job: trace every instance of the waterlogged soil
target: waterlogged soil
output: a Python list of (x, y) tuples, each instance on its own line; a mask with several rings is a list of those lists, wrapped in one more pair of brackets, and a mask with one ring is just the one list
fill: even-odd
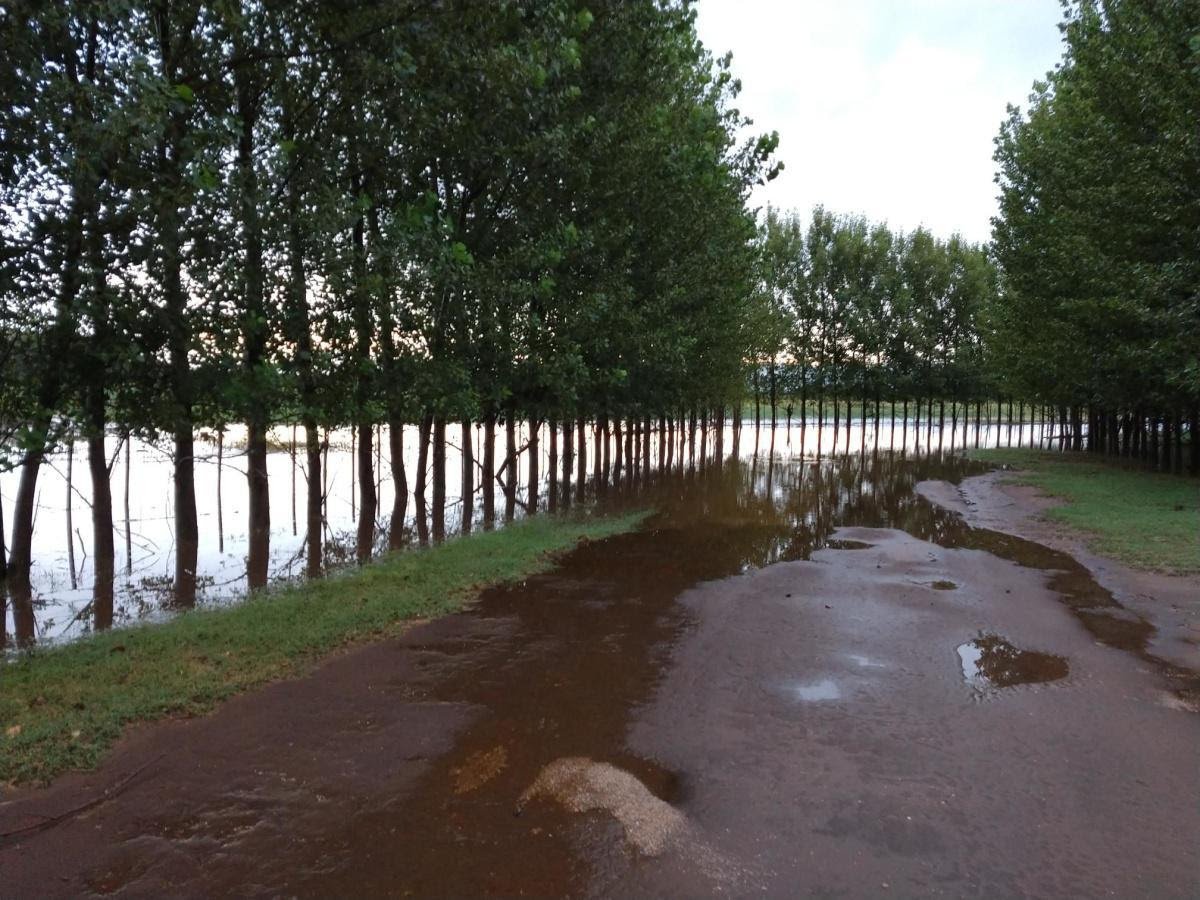
[[(606, 895), (611, 896), (785, 895), (1194, 896), (1200, 887), (1193, 854), (1200, 829), (1200, 717), (1193, 712), (1195, 673), (1154, 654), (1155, 624), (1124, 607), (1067, 553), (976, 527), (916, 494), (915, 482), (979, 472), (964, 463), (882, 455), (731, 463), (614, 486), (609, 493), (661, 509), (642, 531), (580, 546), (547, 574), (484, 592), (472, 610), (414, 627), (401, 638), (337, 656), (308, 676), (237, 698), (207, 718), (147, 727), (130, 736), (98, 772), (65, 777), (48, 789), (18, 792), (0, 808), (0, 896)], [(966, 676), (962, 646), (990, 659), (986, 685)], [(1062, 675), (1044, 678), (1046, 660), (1062, 661)]]

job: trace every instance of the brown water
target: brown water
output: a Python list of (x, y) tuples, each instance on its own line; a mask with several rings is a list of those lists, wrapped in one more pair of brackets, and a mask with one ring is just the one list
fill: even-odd
[(980, 691), (1026, 684), (1044, 683), (1065, 678), (1069, 671), (1067, 660), (1058, 655), (1020, 649), (1001, 637), (993, 634), (984, 634), (956, 648), (962, 665), (964, 681)]
[[(473, 609), (414, 629), (402, 638), (333, 663), (296, 687), (253, 695), (195, 726), (182, 749), (177, 735), (148, 736), (138, 753), (170, 753), (147, 786), (105, 806), (92, 820), (108, 842), (68, 865), (61, 891), (154, 893), (186, 887), (185, 893), (458, 896), (579, 893), (604, 879), (599, 855), (582, 851), (577, 817), (563, 804), (535, 798), (536, 817), (517, 804), (549, 764), (567, 757), (598, 761), (634, 775), (654, 797), (677, 806), (690, 796), (686, 777), (627, 750), (632, 713), (649, 702), (665, 676), (670, 651), (690, 622), (676, 598), (690, 587), (829, 549), (870, 550), (871, 542), (831, 537), (838, 527), (894, 528), (942, 547), (980, 550), (1051, 574), (1051, 587), (1097, 641), (1136, 654), (1160, 668), (1182, 690), (1194, 690), (1194, 674), (1158, 663), (1145, 648), (1154, 627), (1124, 610), (1069, 556), (1026, 541), (973, 528), (914, 493), (918, 480), (959, 478), (985, 468), (956, 457), (912, 457), (882, 453), (821, 459), (757, 457), (619, 479), (605, 501), (615, 506), (654, 506), (658, 510), (641, 531), (579, 546), (551, 572), (484, 592)], [(971, 641), (979, 678), (997, 686), (1062, 678), (1069, 667), (1063, 658), (1020, 652), (990, 636)], [(38, 868), (73, 856), (71, 848), (96, 839), (90, 825), (47, 832), (29, 854), (7, 859), (0, 844), (0, 867), (13, 866), (16, 887), (36, 885)], [(802, 706), (839, 698), (840, 687), (817, 678), (790, 685)], [(298, 779), (320, 797), (319, 806), (290, 786)], [(620, 828), (609, 823), (608, 838), (620, 842)], [(264, 765), (281, 781), (263, 781)], [(954, 583), (924, 582), (947, 592)]]

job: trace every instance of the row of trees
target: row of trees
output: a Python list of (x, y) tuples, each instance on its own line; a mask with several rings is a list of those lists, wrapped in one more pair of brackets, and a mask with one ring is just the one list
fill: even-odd
[(1001, 210), (994, 224), (994, 251), (1004, 287), (995, 306), (993, 352), (995, 370), (1022, 395), (1071, 411), (1076, 423), (1088, 422), (1086, 445), (1094, 450), (1146, 458), (1162, 466), (1200, 473), (1200, 59), (1200, 4), (1141, 0), (1074, 0), (1066, 10), (1064, 59), (1046, 79), (1035, 84), (1027, 109), (1012, 108), (995, 145)]
[[(46, 455), (69, 429), (86, 437), (91, 477), (96, 624), (111, 623), (113, 593), (112, 436), (167, 437), (174, 450), (175, 599), (194, 602), (199, 537), (193, 472), (197, 428), (244, 424), (249, 488), (249, 585), (266, 583), (270, 533), (266, 459), (271, 425), (298, 421), (306, 438), (308, 571), (321, 567), (321, 429), (348, 425), (356, 429), (362, 548), (371, 548), (377, 519), (373, 442), (378, 422), (399, 443), (405, 422), (420, 423), (420, 457), (412, 493), (423, 504), (429, 467), (435, 501), (445, 487), (445, 422), (484, 422), (483, 478), (495, 472), (494, 425), (507, 422), (507, 488), (515, 490), (513, 423), (673, 415), (685, 407), (722, 405), (739, 393), (749, 331), (745, 302), (754, 280), (754, 224), (744, 205), (750, 185), (773, 176), (774, 135), (738, 143), (744, 120), (730, 104), (738, 89), (726, 59), (714, 61), (697, 40), (691, 0), (453, 0), (437, 4), (410, 0), (15, 0), (0, 15), (0, 217), (0, 465), (20, 467), (6, 580), (16, 602), (28, 601), (38, 472)], [(396, 544), (409, 493), (401, 446), (389, 453), (398, 497), (391, 518)]]
[(906, 234), (855, 216), (838, 215), (818, 207), (805, 224), (797, 214), (768, 209), (758, 236), (760, 282), (751, 310), (756, 340), (749, 352), (760, 364), (751, 371), (755, 397), (767, 397), (774, 423), (781, 402), (799, 401), (802, 410), (816, 400), (818, 420), (824, 421), (826, 399), (832, 401), (832, 418), (838, 422), (845, 401), (847, 417), (853, 401), (861, 401), (863, 412), (884, 402), (900, 404), (907, 420), (909, 400), (915, 400), (918, 418), (923, 400), (931, 418), (935, 400), (943, 417), (947, 400), (956, 411), (959, 403), (994, 399), (1001, 387), (992, 374), (985, 352), (984, 321), (996, 295), (996, 274), (984, 248), (955, 237), (941, 241), (922, 228)]

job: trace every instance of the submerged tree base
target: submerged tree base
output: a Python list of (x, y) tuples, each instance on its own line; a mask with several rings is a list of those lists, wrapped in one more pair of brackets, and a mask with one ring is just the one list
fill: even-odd
[(47, 781), (64, 770), (94, 767), (128, 724), (171, 716), (202, 714), (227, 697), (266, 682), (294, 676), (338, 646), (396, 635), (411, 619), (445, 614), (468, 603), (480, 587), (527, 576), (553, 565), (553, 555), (584, 539), (599, 538), (636, 528), (646, 513), (638, 512), (616, 516), (587, 518), (537, 517), (497, 531), (460, 539), (429, 549), (396, 554), (368, 566), (327, 578), (262, 593), (236, 606), (191, 612), (171, 621), (103, 633), (69, 645), (31, 652), (5, 665), (0, 683), (0, 780), (17, 783)]

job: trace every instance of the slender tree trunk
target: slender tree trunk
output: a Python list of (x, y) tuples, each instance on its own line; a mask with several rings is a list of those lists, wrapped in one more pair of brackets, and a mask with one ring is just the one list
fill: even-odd
[(373, 440), (373, 424), (362, 420), (357, 427), (357, 462), (360, 503), (358, 516), (356, 542), (356, 557), (359, 564), (367, 563), (373, 555), (377, 501), (375, 486)]
[(388, 544), (390, 550), (400, 549), (404, 542), (404, 524), (407, 510), (408, 490), (407, 478), (403, 455), (403, 440), (404, 422), (398, 417), (393, 417), (388, 421), (389, 459), (394, 489), (393, 504), (389, 523)]
[(69, 431), (66, 439), (67, 449), (65, 512), (69, 577), (72, 591), (78, 589), (74, 541), (75, 541), (73, 521), (73, 473), (74, 445), (75, 441), (73, 431)]
[(495, 433), (496, 419), (494, 413), (489, 411), (484, 420), (484, 434), (482, 468), (482, 495), (484, 523), (485, 530), (491, 530), (495, 521)]
[(529, 438), (527, 444), (527, 449), (529, 456), (529, 463), (527, 469), (527, 511), (532, 514), (537, 511), (539, 499), (539, 470), (540, 456), (539, 440), (540, 422), (535, 415), (531, 415), (528, 423), (529, 431)]
[(759, 368), (756, 363), (753, 378), (755, 410), (755, 426), (756, 432), (761, 427), (761, 399), (760, 376)]
[(563, 419), (562, 428), (562, 437), (561, 478), (564, 505), (568, 505), (572, 498), (572, 490), (571, 481), (575, 458), (573, 426), (573, 420), (568, 417)]
[(297, 472), (298, 468), (297, 449), (297, 443), (298, 425), (293, 421), (290, 445), (291, 479), (291, 507), (292, 533), (293, 537), (298, 536), (297, 497)]
[(268, 575), (270, 526), (269, 499), (267, 468), (267, 441), (265, 420), (256, 416), (254, 421), (248, 425), (247, 464), (247, 475), (249, 491), (249, 522), (248, 584), (251, 591), (266, 586)]
[(777, 369), (775, 358), (772, 357), (770, 372), (770, 387), (771, 427), (773, 431), (777, 426)]
[(189, 416), (185, 420), (177, 423), (174, 434), (174, 493), (176, 524), (175, 602), (184, 608), (194, 606), (196, 597), (199, 538), (194, 479), (194, 438)]
[(323, 476), (321, 446), (317, 423), (312, 417), (306, 415), (304, 423), (307, 484), (306, 485), (306, 559), (305, 572), (308, 577), (314, 578), (320, 576), (322, 569), (322, 542)]
[(516, 435), (515, 408), (510, 405), (506, 418), (505, 477), (505, 522), (511, 522), (515, 517), (518, 470)]
[[(88, 442), (88, 459), (92, 485), (93, 563), (94, 571), (93, 594), (93, 612), (95, 628), (101, 631), (113, 625), (115, 562), (114, 530), (110, 475), (106, 453), (103, 421), (97, 426), (94, 410)], [(103, 418), (103, 398), (101, 398), (101, 417)]]
[(598, 489), (599, 484), (601, 480), (602, 458), (603, 454), (602, 445), (602, 432), (600, 418), (593, 419), (592, 454), (593, 453), (592, 465), (594, 489)]
[[(18, 647), (31, 646), (35, 638), (35, 626), (32, 599), (31, 571), (32, 559), (32, 541), (37, 479), (44, 456), (42, 448), (28, 450), (23, 459), (13, 515), (12, 543), (8, 563), (7, 584), (11, 593), (16, 641)], [(49, 421), (47, 417), (40, 433), (49, 428)]]
[(474, 460), (471, 431), (472, 425), (469, 419), (464, 419), (461, 424), (462, 433), (461, 472), (461, 485), (462, 509), (460, 530), (462, 534), (469, 534), (473, 529), (474, 503), (474, 488), (473, 484)]
[(432, 440), (432, 450), (433, 456), (432, 537), (435, 542), (442, 542), (445, 538), (446, 484), (446, 421), (444, 415), (438, 414), (434, 420)]
[[(587, 458), (586, 423), (584, 417), (579, 417), (576, 422), (578, 446), (577, 451), (577, 466), (576, 485), (577, 501), (581, 503), (585, 500)], [(569, 442), (569, 428), (565, 438)]]
[(131, 477), (132, 437), (126, 430), (125, 439), (125, 460), (124, 483), (124, 513), (125, 535), (126, 575), (132, 575), (132, 543), (130, 495)]
[(427, 480), (427, 469), (429, 458), (429, 448), (434, 416), (430, 413), (423, 413), (420, 421), (417, 469), (414, 488), (414, 497), (418, 542), (422, 547), (429, 543), (429, 529), (425, 491)]
[[(549, 478), (548, 495), (548, 510), (552, 512), (556, 511), (558, 505), (559, 485), (559, 477), (558, 473), (559, 461), (558, 434), (558, 421), (554, 418), (548, 418), (547, 427), (549, 443), (548, 458), (548, 474)], [(565, 440), (569, 442), (570, 438), (570, 431), (569, 426), (564, 428)]]

